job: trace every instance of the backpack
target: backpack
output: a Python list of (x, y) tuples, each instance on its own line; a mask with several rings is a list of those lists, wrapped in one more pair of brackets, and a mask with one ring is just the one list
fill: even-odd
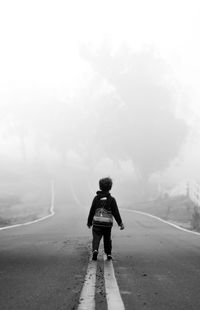
[(104, 199), (99, 199), (97, 208), (96, 209), (93, 219), (93, 225), (95, 226), (112, 227), (113, 223), (113, 218), (110, 206), (111, 202), (111, 199), (107, 199), (103, 198)]

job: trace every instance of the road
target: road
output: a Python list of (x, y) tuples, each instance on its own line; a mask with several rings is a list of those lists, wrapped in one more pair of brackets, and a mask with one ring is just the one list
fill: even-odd
[[(42, 222), (12, 229), (0, 231), (0, 309), (31, 310), (62, 310), (77, 309), (78, 303), (88, 266), (88, 251), (91, 238), (91, 232), (85, 225), (87, 214), (86, 210), (76, 206), (61, 205), (55, 207), (56, 215)], [(144, 309), (153, 310), (189, 310), (200, 310), (200, 236), (191, 234), (177, 229), (150, 217), (132, 212), (122, 211), (122, 216), (126, 227), (125, 231), (120, 231), (116, 225), (113, 229), (113, 263), (115, 274), (125, 309), (136, 310)], [(103, 257), (100, 253), (97, 265), (97, 277), (95, 301), (97, 310), (107, 309), (106, 295), (104, 284), (104, 274)]]
[(116, 257), (115, 270), (126, 309), (171, 310), (175, 309), (182, 310), (190, 309), (195, 310), (200, 309), (200, 236), (188, 233), (177, 229), (147, 216), (134, 213), (128, 213), (124, 214), (127, 228), (126, 232), (120, 237), (119, 232), (115, 238), (115, 245)]
[(88, 260), (88, 250), (87, 246), (89, 238), (89, 233), (83, 222), (82, 215), (82, 211), (75, 206), (69, 206), (59, 204), (56, 208), (56, 215), (44, 221), (31, 225), (0, 231), (0, 309), (30, 310), (35, 309), (47, 310), (56, 309), (74, 309), (77, 305), (87, 266)]

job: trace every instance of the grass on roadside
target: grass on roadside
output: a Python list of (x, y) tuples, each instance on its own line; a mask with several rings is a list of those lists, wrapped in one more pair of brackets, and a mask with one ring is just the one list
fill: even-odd
[(200, 231), (200, 208), (197, 208), (194, 204), (188, 197), (184, 196), (180, 196), (174, 197), (164, 199), (160, 199), (153, 201), (148, 202), (138, 203), (134, 205), (133, 209), (136, 209), (140, 211), (146, 212), (159, 217), (167, 221), (170, 221), (179, 225), (185, 228), (193, 230)]

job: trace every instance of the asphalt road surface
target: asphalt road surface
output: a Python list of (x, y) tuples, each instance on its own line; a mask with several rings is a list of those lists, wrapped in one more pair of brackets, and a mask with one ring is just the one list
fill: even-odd
[[(56, 215), (42, 222), (26, 226), (0, 231), (0, 309), (5, 310), (9, 309), (22, 310), (66, 310), (77, 309), (80, 296), (88, 266), (91, 237), (91, 230), (87, 229), (86, 224), (87, 210), (83, 210), (76, 206), (68, 207), (64, 204), (55, 207)], [(121, 213), (126, 229), (120, 232), (116, 224), (113, 230), (113, 263), (115, 274), (125, 309), (171, 310), (175, 309), (182, 310), (200, 310), (200, 236), (185, 232), (177, 229), (150, 217), (132, 212), (123, 211)], [(95, 299), (96, 309), (108, 309), (104, 281), (104, 274), (103, 255), (100, 253), (97, 263), (96, 288)]]

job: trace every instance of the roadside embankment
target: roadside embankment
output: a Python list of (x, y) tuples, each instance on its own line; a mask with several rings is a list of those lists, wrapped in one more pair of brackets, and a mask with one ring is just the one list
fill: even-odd
[(26, 222), (34, 221), (42, 217), (49, 215), (51, 211), (52, 194), (51, 183), (47, 178), (37, 177), (29, 173), (29, 174), (21, 176), (17, 174), (17, 179), (2, 180), (0, 183), (0, 227), (9, 226), (18, 224), (22, 224)]
[(29, 201), (23, 200), (23, 197), (11, 196), (3, 196), (5, 197), (0, 197), (0, 227), (8, 226), (12, 225), (26, 223), (24, 222), (34, 221), (49, 214), (50, 214), (50, 201), (49, 203), (45, 202), (41, 203), (40, 201)]
[(146, 212), (161, 218), (164, 220), (171, 222), (187, 229), (193, 230), (200, 231), (200, 211), (188, 197), (182, 196), (175, 197), (164, 199), (159, 199), (152, 201), (147, 202), (135, 203), (131, 208), (144, 212)]

